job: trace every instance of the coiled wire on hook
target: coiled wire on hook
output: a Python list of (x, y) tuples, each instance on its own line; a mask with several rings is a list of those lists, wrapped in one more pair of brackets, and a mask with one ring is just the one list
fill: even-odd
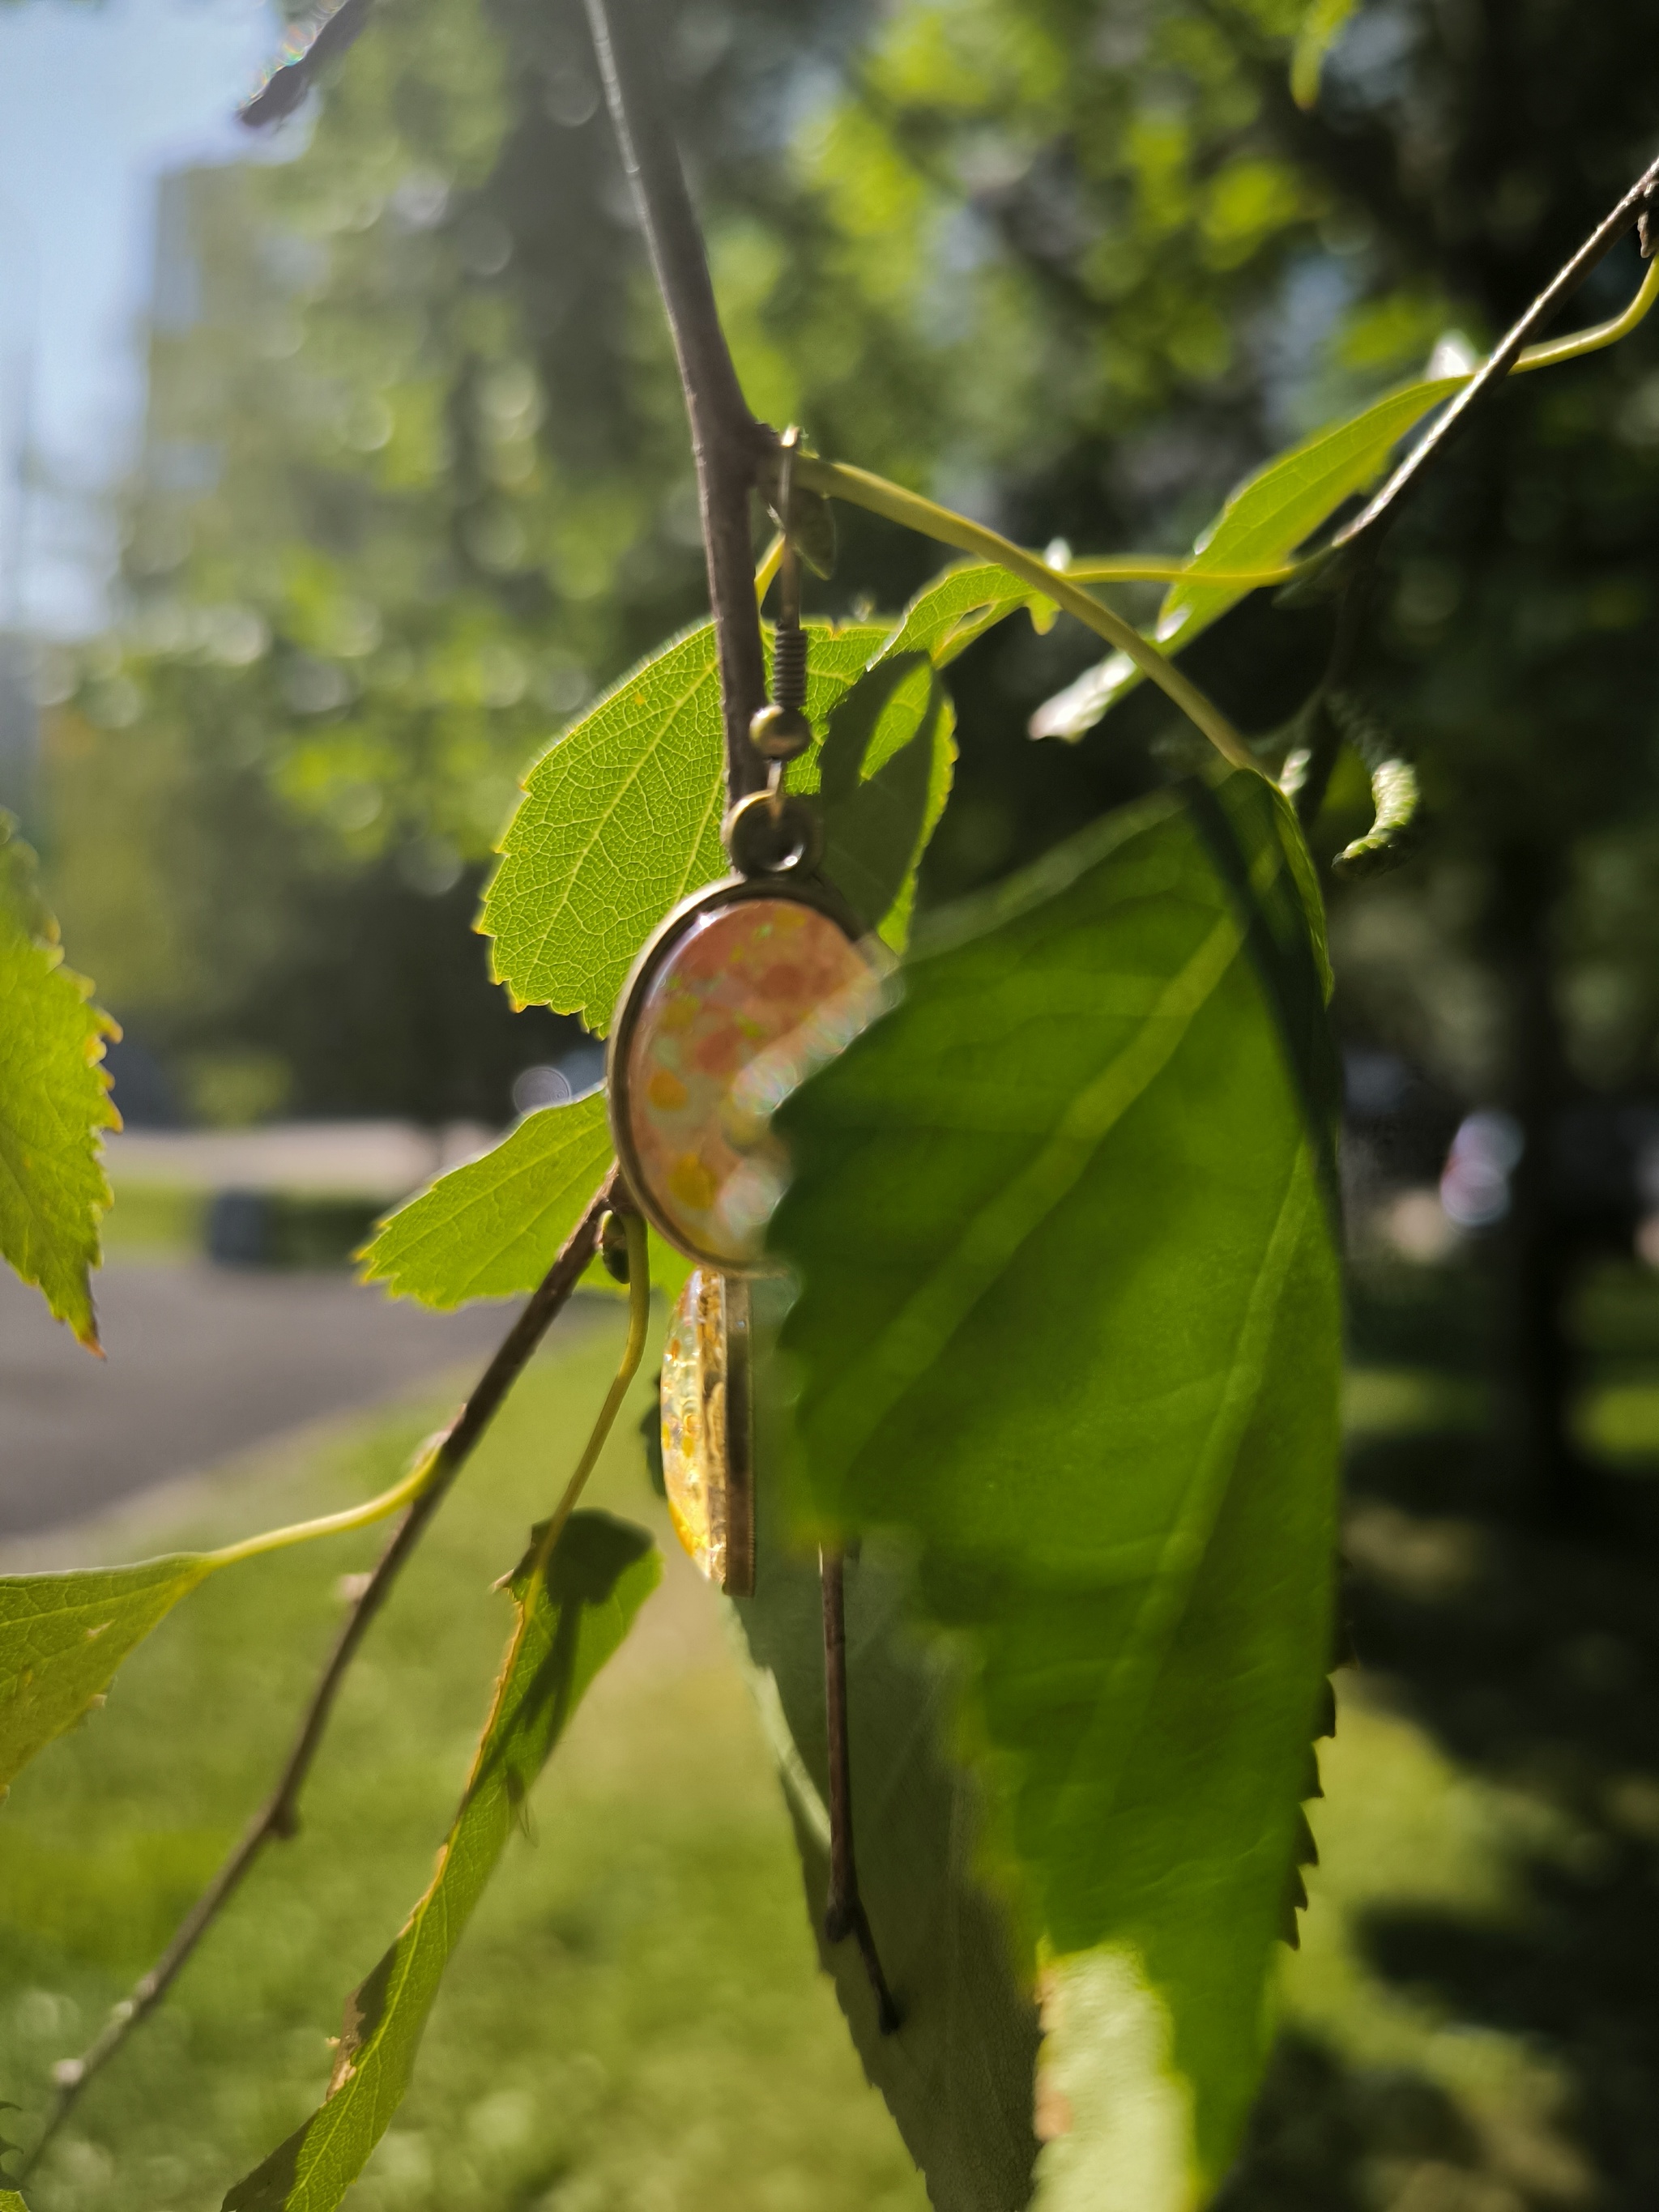
[(800, 557), (792, 535), (793, 466), (799, 431), (793, 428), (782, 436), (778, 511), (785, 541), (779, 569), (779, 611), (773, 639), (770, 701), (753, 715), (750, 739), (769, 765), (766, 788), (734, 805), (725, 823), (725, 839), (734, 866), (745, 875), (813, 872), (822, 856), (823, 832), (816, 811), (799, 796), (785, 793), (782, 777), (787, 763), (810, 749), (814, 733), (805, 711), (807, 684), (808, 635), (800, 621)]

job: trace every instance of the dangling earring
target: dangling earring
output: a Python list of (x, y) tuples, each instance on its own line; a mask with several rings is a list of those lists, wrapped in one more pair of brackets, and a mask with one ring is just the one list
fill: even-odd
[[(617, 1157), (639, 1209), (665, 1239), (696, 1263), (671, 1321), (661, 1388), (664, 1481), (676, 1532), (699, 1569), (728, 1596), (752, 1595), (755, 1567), (749, 1279), (770, 1271), (763, 1249), (766, 1222), (782, 1188), (784, 1161), (769, 1127), (769, 1109), (808, 1067), (846, 1042), (866, 1018), (880, 987), (877, 961), (859, 918), (819, 873), (823, 837), (816, 808), (783, 787), (785, 768), (813, 742), (805, 708), (808, 636), (800, 622), (800, 561), (788, 532), (795, 431), (783, 440), (780, 513), (785, 535), (773, 656), (772, 701), (753, 716), (750, 739), (768, 763), (767, 788), (739, 801), (726, 817), (724, 836), (734, 872), (682, 902), (648, 939), (625, 984), (607, 1055), (610, 1109)], [(842, 1559), (823, 1554), (831, 1840), (826, 1940), (855, 1936), (870, 1973), (884, 2032), (897, 2021), (860, 1898), (852, 1848)]]

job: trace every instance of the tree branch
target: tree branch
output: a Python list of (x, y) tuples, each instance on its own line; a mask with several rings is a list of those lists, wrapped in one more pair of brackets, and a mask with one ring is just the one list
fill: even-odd
[(1400, 465), (1360, 514), (1331, 540), (1333, 549), (1351, 547), (1379, 527), (1396, 504), (1466, 421), (1515, 365), (1530, 337), (1543, 326), (1622, 235), (1644, 216), (1659, 184), (1659, 160), (1655, 161), (1530, 305), (1474, 376)]
[(352, 1607), (315, 1686), (294, 1742), (271, 1794), (179, 1928), (163, 1954), (112, 2012), (101, 2032), (81, 2057), (60, 2063), (54, 2071), (58, 2093), (41, 2136), (21, 2172), (26, 2175), (39, 2160), (90, 2081), (161, 2000), (270, 1841), (297, 1834), (299, 1798), (323, 1739), (342, 1680), (397, 1578), (499, 1407), (594, 1256), (601, 1217), (611, 1203), (614, 1175), (609, 1175), (536, 1291), (531, 1297), (434, 1451), (428, 1481), (397, 1528)]
[(766, 766), (749, 741), (750, 722), (766, 698), (766, 681), (755, 593), (750, 496), (762, 463), (775, 447), (772, 434), (750, 412), (720, 322), (703, 244), (669, 122), (656, 56), (641, 0), (585, 0), (607, 100), (673, 339), (691, 429), (722, 698), (728, 804), (763, 786)]

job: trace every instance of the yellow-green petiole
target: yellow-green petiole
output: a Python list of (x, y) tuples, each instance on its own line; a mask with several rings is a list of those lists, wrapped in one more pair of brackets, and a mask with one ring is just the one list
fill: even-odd
[[(868, 471), (802, 453), (794, 461), (799, 481), (820, 493), (846, 501), (972, 556), (994, 562), (1036, 588), (1127, 657), (1170, 697), (1228, 760), (1238, 767), (1258, 768), (1240, 736), (1218, 707), (1133, 626), (1078, 587), (1087, 583), (1146, 581), (1178, 582), (1195, 571), (1194, 559), (1134, 553), (1082, 558), (1060, 571), (989, 529)], [(1527, 348), (1510, 374), (1521, 374), (1577, 359), (1618, 342), (1636, 328), (1659, 299), (1659, 258), (1655, 258), (1632, 301), (1620, 315), (1563, 338)], [(1257, 588), (1290, 581), (1307, 567), (1311, 556), (1262, 568), (1236, 571), (1196, 569), (1206, 586)], [(760, 591), (769, 583), (780, 543), (769, 554), (757, 580)]]
[(1164, 690), (1233, 765), (1261, 773), (1243, 738), (1217, 706), (1132, 624), (1087, 593), (1075, 581), (998, 533), (867, 471), (803, 454), (794, 463), (799, 481), (820, 493), (842, 499), (1000, 567), (1030, 584), (1127, 656)]
[(206, 1554), (213, 1567), (234, 1564), (320, 1538), (371, 1525), (414, 1502), (433, 1476), (445, 1436), (441, 1431), (422, 1444), (410, 1469), (395, 1486), (361, 1505), (255, 1535)]
[(629, 1327), (623, 1357), (578, 1464), (549, 1521), (542, 1527), (528, 1566), (531, 1583), (544, 1571), (559, 1537), (574, 1510), (613, 1426), (617, 1413), (642, 1358), (649, 1321), (650, 1287), (647, 1231), (643, 1218), (631, 1212), (623, 1215), (629, 1263)]

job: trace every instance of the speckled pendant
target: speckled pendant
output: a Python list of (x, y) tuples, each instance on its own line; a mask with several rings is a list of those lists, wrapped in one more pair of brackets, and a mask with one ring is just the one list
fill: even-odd
[(804, 1068), (862, 1023), (876, 986), (874, 969), (828, 896), (815, 901), (765, 878), (728, 880), (679, 908), (647, 945), (629, 982), (608, 1056), (611, 1115), (619, 1158), (641, 1208), (664, 1237), (693, 1260), (732, 1273), (764, 1272), (764, 1225), (781, 1188), (780, 1156), (767, 1128), (769, 1109)]
[(729, 878), (689, 900), (668, 917), (642, 951), (626, 987), (607, 1056), (611, 1115), (618, 1158), (638, 1206), (662, 1237), (697, 1263), (673, 1315), (661, 1375), (662, 1460), (671, 1513), (683, 1545), (702, 1571), (729, 1595), (745, 1595), (752, 1586), (753, 1528), (750, 1455), (748, 1276), (767, 1272), (765, 1224), (782, 1188), (785, 1158), (769, 1128), (771, 1109), (811, 1066), (836, 1051), (868, 1018), (880, 987), (876, 958), (860, 941), (856, 920), (817, 878), (763, 873)]

